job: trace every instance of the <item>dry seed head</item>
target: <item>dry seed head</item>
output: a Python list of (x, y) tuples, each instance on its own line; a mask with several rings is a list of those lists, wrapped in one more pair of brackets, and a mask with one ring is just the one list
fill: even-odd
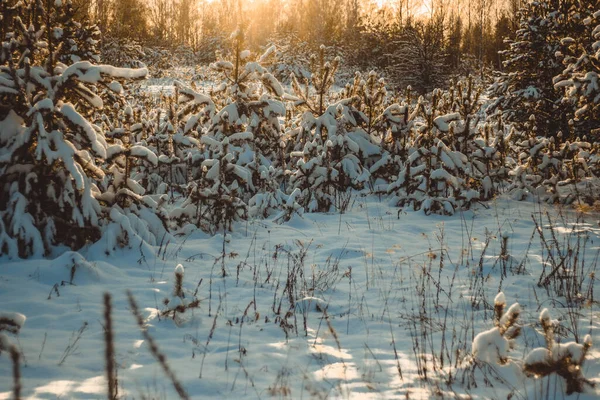
[(175, 269), (175, 277), (174, 292), (173, 294), (178, 297), (183, 297), (183, 289), (182, 287), (183, 283), (184, 271), (184, 267), (180, 264), (179, 263)]
[(494, 303), (495, 322), (498, 324), (502, 317), (504, 313), (504, 309), (506, 305), (506, 301), (505, 296), (503, 292), (499, 292), (495, 298)]
[(521, 312), (520, 306), (518, 303), (514, 303), (514, 304), (510, 306), (506, 313), (502, 316), (499, 322), (499, 327), (503, 335), (511, 328), (515, 325), (519, 316)]
[(499, 292), (495, 298), (494, 302), (496, 306), (497, 305), (499, 304), (506, 305), (506, 301), (505, 296), (503, 292)]
[(553, 324), (551, 320), (549, 311), (545, 307), (540, 314), (540, 321), (543, 330), (548, 350), (552, 349), (554, 342), (554, 329)]

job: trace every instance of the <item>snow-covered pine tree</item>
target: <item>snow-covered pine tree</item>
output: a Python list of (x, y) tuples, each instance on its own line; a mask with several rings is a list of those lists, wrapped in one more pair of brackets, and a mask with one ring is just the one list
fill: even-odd
[(316, 139), (318, 144), (323, 145), (326, 140), (326, 132), (315, 131), (316, 119), (324, 113), (332, 97), (330, 92), (335, 80), (335, 75), (339, 66), (340, 59), (336, 58), (330, 61), (326, 60), (326, 47), (321, 44), (318, 54), (310, 54), (309, 71), (305, 74), (299, 76), (292, 72), (290, 77), (292, 89), (294, 96), (290, 105), (295, 114), (290, 126), (293, 127), (286, 132), (289, 138), (287, 142), (287, 154), (296, 151), (303, 151), (306, 144)]
[(444, 40), (444, 27), (443, 16), (437, 14), (427, 21), (419, 21), (402, 27), (391, 39), (395, 51), (386, 55), (390, 60), (387, 71), (391, 81), (402, 87), (410, 86), (418, 93), (423, 94), (431, 92), (435, 88), (444, 87), (448, 77), (449, 68), (445, 62), (446, 58)]
[[(232, 230), (233, 222), (247, 218), (247, 204), (244, 198), (254, 191), (250, 169), (236, 163), (235, 151), (230, 148), (236, 146), (242, 146), (253, 138), (250, 132), (240, 132), (225, 136), (221, 136), (221, 141), (210, 135), (203, 136), (201, 140), (202, 144), (209, 148), (210, 156), (202, 162), (203, 172), (200, 178), (191, 183), (188, 196), (180, 209), (175, 209), (171, 215), (180, 220), (184, 219), (208, 232), (215, 233), (221, 229)], [(217, 114), (222, 120), (224, 125), (228, 123), (227, 113)]]
[(508, 189), (512, 197), (518, 200), (522, 200), (534, 196), (538, 199), (547, 202), (569, 204), (576, 200), (583, 201), (592, 204), (595, 200), (594, 195), (579, 185), (586, 178), (597, 176), (598, 170), (598, 158), (595, 154), (594, 147), (591, 143), (577, 138), (572, 141), (563, 141), (561, 131), (556, 138), (552, 137), (548, 138), (538, 134), (536, 118), (532, 115), (523, 132), (514, 130), (510, 135), (510, 155), (506, 160), (506, 166), (511, 177)]
[[(403, 161), (407, 159), (410, 146), (412, 142), (413, 138), (415, 120), (418, 115), (418, 108), (411, 105), (412, 98), (411, 94), (412, 88), (408, 85), (404, 99), (394, 98), (396, 102), (387, 106), (377, 118), (375, 122), (377, 131), (381, 139), (381, 145), (382, 155), (374, 164), (370, 166), (370, 174), (375, 182), (374, 189), (377, 192), (386, 192), (388, 183), (397, 180)], [(377, 179), (383, 179), (383, 184), (378, 184)]]
[(300, 157), (290, 178), (289, 190), (299, 189), (304, 208), (309, 211), (328, 211), (332, 205), (341, 212), (347, 207), (351, 189), (362, 189), (368, 181), (370, 175), (366, 165), (374, 163), (381, 153), (381, 148), (376, 142), (375, 122), (386, 98), (385, 85), (373, 71), (365, 80), (360, 73), (356, 75), (353, 83), (348, 85), (340, 94), (341, 100), (330, 105), (330, 90), (335, 81), (335, 76), (339, 63), (338, 57), (331, 62), (325, 60), (325, 47), (321, 46), (318, 55), (311, 56), (311, 79), (292, 76), (292, 87), (296, 96), (294, 106), (299, 112), (288, 133), (291, 140), (287, 143), (291, 154)]
[(548, 157), (550, 150), (551, 139), (538, 134), (537, 122), (535, 116), (531, 115), (528, 122), (524, 126), (524, 131), (517, 131), (513, 132), (511, 144), (511, 152), (513, 156), (507, 160), (510, 169), (509, 174), (512, 178), (508, 189), (512, 197), (517, 200), (524, 200), (530, 196), (535, 195), (544, 197), (545, 193), (545, 189), (541, 186), (544, 178), (540, 172), (539, 167), (542, 163), (544, 157)]
[[(212, 232), (222, 228), (231, 229), (233, 221), (247, 216), (247, 204), (258, 191), (260, 196), (252, 202), (256, 217), (268, 214), (276, 198), (281, 205), (284, 197), (276, 195), (282, 182), (283, 174), (272, 173), (285, 167), (285, 159), (283, 151), (282, 133), (279, 118), (285, 116), (286, 110), (280, 99), (284, 96), (283, 86), (262, 64), (268, 64), (276, 49), (272, 46), (254, 62), (250, 51), (243, 50), (244, 40), (243, 30), (239, 28), (230, 38), (232, 43), (231, 62), (220, 55), (210, 67), (220, 75), (221, 83), (206, 96), (187, 88), (179, 98), (185, 124), (184, 133), (194, 129), (202, 132), (200, 152), (192, 154), (191, 163), (202, 165), (203, 171), (196, 175), (183, 209), (174, 211), (176, 218), (183, 218)], [(269, 199), (264, 198), (267, 189), (274, 195)], [(267, 183), (265, 179), (276, 179)], [(190, 214), (195, 207), (195, 215)]]
[(578, 41), (570, 37), (564, 38), (563, 41), (574, 49), (575, 56), (565, 60), (565, 70), (559, 75), (554, 78), (555, 87), (565, 89), (563, 102), (575, 108), (574, 119), (575, 135), (589, 135), (594, 142), (598, 141), (600, 130), (600, 13), (597, 9), (599, 5), (595, 3), (596, 9), (591, 1), (585, 10), (581, 11), (584, 17), (582, 27), (591, 34), (581, 35), (582, 39)]
[(571, 60), (574, 55), (580, 56), (581, 52), (574, 43), (585, 43), (585, 21), (589, 16), (588, 10), (599, 4), (597, 0), (541, 0), (526, 3), (519, 12), (519, 27), (514, 40), (509, 41), (509, 49), (501, 53), (505, 58), (504, 69), (490, 89), (496, 98), (488, 110), (502, 109), (507, 122), (514, 122), (521, 131), (531, 115), (535, 115), (539, 135), (558, 137), (558, 131), (563, 133), (563, 140), (571, 140), (575, 138), (567, 136), (569, 132), (568, 123), (573, 116), (573, 108), (562, 102), (563, 95), (561, 90), (554, 87), (553, 78), (563, 71), (563, 62)]
[(56, 22), (56, 26), (53, 33), (59, 44), (57, 47), (57, 60), (68, 65), (75, 62), (82, 61), (88, 61), (96, 63), (100, 63), (100, 48), (101, 32), (97, 25), (93, 24), (86, 20), (82, 21), (78, 21), (76, 17), (77, 11), (71, 0), (59, 0), (63, 3), (62, 6), (54, 9)]
[(270, 68), (276, 78), (281, 82), (287, 84), (291, 83), (291, 77), (293, 73), (296, 76), (308, 78), (310, 75), (309, 69), (310, 59), (308, 56), (310, 52), (308, 43), (303, 41), (295, 32), (276, 32), (270, 43), (266, 47), (267, 49), (273, 46), (277, 49), (274, 55), (274, 59), (271, 68)]
[[(447, 115), (438, 120), (437, 128), (443, 132), (447, 130), (448, 134), (440, 137), (451, 149), (467, 156), (467, 168), (463, 177), (471, 189), (479, 192), (477, 200), (489, 200), (497, 191), (498, 187), (506, 177), (506, 172), (503, 161), (506, 156), (506, 135), (500, 118), (498, 125), (487, 124), (482, 129), (479, 125), (482, 115), (480, 97), (482, 90), (471, 77), (467, 79), (452, 83), (450, 88), (442, 97), (441, 111)], [(454, 121), (446, 128), (444, 121), (449, 119)]]
[(335, 82), (335, 75), (338, 69), (340, 61), (339, 56), (330, 61), (326, 61), (326, 47), (321, 44), (318, 54), (312, 54), (310, 58), (309, 71), (310, 69), (310, 77), (292, 75), (291, 78), (293, 91), (298, 98), (293, 106), (310, 111), (315, 116), (322, 115), (327, 107), (331, 88)]
[(90, 123), (87, 117), (96, 109), (103, 108), (104, 101), (96, 94), (98, 85), (105, 85), (112, 90), (118, 89), (111, 81), (146, 77), (147, 70), (120, 69), (107, 65), (94, 65), (86, 61), (80, 61), (68, 66), (57, 60), (57, 50), (60, 44), (54, 33), (62, 28), (52, 16), (60, 12), (63, 2), (20, 1), (11, 8), (12, 18), (2, 21), (4, 32), (0, 61), (0, 231), (4, 233), (0, 238), (0, 250), (12, 256), (44, 255), (53, 245), (62, 244), (77, 249), (89, 241), (97, 240), (101, 233), (102, 207), (98, 200), (105, 174), (100, 164), (107, 155), (107, 143), (100, 129)]
[(559, 95), (552, 85), (552, 78), (561, 71), (561, 61), (556, 56), (560, 46), (556, 14), (547, 0), (526, 3), (519, 13), (520, 20), (515, 39), (509, 42), (509, 49), (501, 53), (505, 58), (504, 65), (505, 69), (496, 80), (491, 88), (492, 93), (497, 97), (490, 107), (490, 111), (500, 108), (503, 112), (507, 121), (516, 123), (519, 129), (523, 129), (530, 116), (534, 115), (539, 124), (540, 134), (555, 135), (566, 123), (565, 115), (560, 121), (561, 113), (557, 113)]
[[(355, 117), (356, 111), (351, 105), (352, 99), (344, 99), (327, 107), (324, 113), (317, 118), (308, 113), (304, 114), (305, 124), (302, 128), (315, 139), (305, 144), (303, 152), (295, 151), (291, 155), (303, 158), (296, 163), (297, 171), (293, 171), (290, 180), (289, 190), (300, 189), (303, 194), (304, 205), (308, 211), (328, 211), (332, 205), (338, 210), (342, 211), (346, 209), (351, 195), (350, 189), (362, 189), (369, 179), (369, 170), (363, 166), (363, 160), (369, 157), (379, 153), (379, 147), (373, 144), (365, 131), (359, 128)], [(315, 203), (309, 198), (320, 199)]]
[(480, 199), (480, 184), (471, 166), (468, 156), (452, 147), (457, 142), (454, 132), (461, 132), (465, 129), (472, 130), (473, 126), (462, 119), (461, 114), (457, 112), (446, 114), (442, 113), (445, 104), (442, 91), (436, 89), (432, 95), (431, 102), (427, 103), (421, 96), (416, 109), (421, 121), (415, 124), (411, 135), (414, 139), (409, 143), (408, 157), (402, 161), (401, 169), (396, 180), (389, 185), (388, 191), (395, 194), (394, 202), (400, 206), (412, 206), (416, 211), (421, 209), (427, 214), (433, 213), (451, 215), (458, 209), (467, 209), (476, 201)]
[(152, 245), (158, 244), (162, 241), (170, 238), (168, 230), (168, 215), (163, 206), (167, 201), (166, 194), (157, 199), (149, 195), (141, 184), (136, 170), (141, 168), (157, 167), (159, 162), (154, 152), (142, 145), (132, 143), (128, 138), (124, 141), (118, 140), (108, 146), (106, 159), (107, 167), (107, 177), (103, 192), (97, 196), (97, 200), (110, 208), (110, 219), (104, 228), (105, 234), (104, 250), (109, 253), (118, 247), (139, 245), (141, 240)]
[(323, 144), (321, 144), (319, 139), (315, 139), (305, 144), (303, 151), (291, 152), (292, 159), (297, 159), (291, 172), (289, 179), (288, 190), (300, 192), (296, 197), (296, 201), (308, 212), (328, 212), (335, 203), (335, 187), (338, 180), (339, 172), (330, 165), (327, 161), (327, 150)]

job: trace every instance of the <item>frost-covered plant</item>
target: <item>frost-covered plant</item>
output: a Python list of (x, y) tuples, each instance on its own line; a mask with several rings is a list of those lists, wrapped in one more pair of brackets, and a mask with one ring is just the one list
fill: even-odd
[(183, 291), (183, 287), (184, 269), (182, 265), (178, 264), (175, 270), (174, 275), (175, 279), (174, 286), (173, 295), (182, 298), (184, 297)]
[(472, 353), (475, 361), (487, 363), (493, 366), (501, 366), (509, 363), (509, 353), (514, 347), (514, 340), (520, 333), (521, 329), (517, 322), (521, 311), (518, 303), (515, 303), (506, 310), (506, 302), (504, 294), (500, 291), (494, 301), (494, 328), (480, 333), (474, 338), (472, 346)]
[(8, 234), (1, 236), (0, 250), (13, 256), (24, 256), (47, 253), (52, 245), (61, 244), (77, 248), (100, 237), (100, 220), (105, 216), (98, 200), (105, 174), (100, 164), (107, 156), (107, 145), (103, 132), (86, 117), (105, 104), (97, 92), (98, 85), (106, 85), (110, 90), (119, 91), (121, 86), (111, 83), (119, 80), (143, 78), (147, 73), (146, 69), (134, 70), (117, 68), (106, 65), (94, 65), (86, 61), (80, 61), (68, 66), (56, 60), (58, 40), (50, 33), (61, 26), (46, 26), (48, 16), (62, 7), (62, 2), (47, 2), (48, 10), (37, 2), (19, 2), (14, 7), (18, 11), (11, 24), (12, 33), (4, 39), (0, 57), (0, 188), (0, 230)]
[(10, 340), (6, 333), (9, 333), (14, 335), (18, 335), (26, 320), (26, 318), (23, 314), (11, 312), (0, 312), (0, 354), (5, 351), (7, 352), (11, 350), (12, 345)]
[(556, 343), (554, 337), (554, 325), (548, 310), (544, 309), (540, 314), (540, 322), (547, 347), (534, 348), (525, 358), (523, 367), (524, 371), (528, 376), (538, 378), (550, 375), (554, 373), (563, 378), (566, 384), (566, 395), (585, 392), (586, 387), (595, 387), (595, 383), (584, 377), (582, 368), (587, 354), (592, 345), (592, 340), (590, 335), (586, 335), (582, 344), (574, 342), (564, 343)]
[(200, 307), (200, 301), (197, 297), (197, 287), (195, 292), (186, 291), (183, 286), (185, 272), (184, 267), (179, 263), (174, 270), (174, 283), (172, 295), (163, 299), (163, 305), (166, 307), (161, 311), (161, 315), (172, 318), (178, 325), (184, 323), (185, 321), (181, 314), (183, 314), (187, 311), (196, 308)]

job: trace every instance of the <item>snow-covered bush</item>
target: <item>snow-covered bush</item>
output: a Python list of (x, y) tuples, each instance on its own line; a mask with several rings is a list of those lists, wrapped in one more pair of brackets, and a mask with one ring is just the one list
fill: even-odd
[(593, 382), (584, 377), (582, 368), (587, 354), (592, 345), (591, 335), (586, 335), (582, 344), (574, 342), (564, 343), (556, 343), (554, 337), (554, 326), (548, 310), (544, 309), (540, 314), (540, 322), (545, 340), (546, 346), (533, 349), (526, 356), (524, 362), (524, 371), (528, 376), (538, 378), (544, 377), (552, 374), (556, 374), (562, 378), (566, 384), (566, 394), (581, 393), (586, 392), (586, 387), (589, 388), (596, 386)]
[(555, 373), (564, 380), (566, 394), (584, 393), (595, 386), (594, 382), (584, 377), (582, 368), (592, 343), (590, 335), (586, 335), (582, 344), (574, 342), (562, 343), (556, 343), (554, 336), (554, 330), (555, 322), (550, 319), (550, 314), (547, 309), (543, 309), (539, 318), (546, 346), (531, 349), (522, 360), (511, 354), (515, 346), (515, 338), (521, 333), (521, 328), (517, 323), (520, 313), (518, 302), (505, 311), (506, 303), (504, 295), (501, 291), (496, 297), (494, 303), (494, 328), (480, 333), (474, 338), (472, 346), (473, 362), (483, 368), (489, 367), (504, 380), (515, 384), (514, 380), (526, 377), (536, 379), (540, 379)]
[(524, 378), (522, 371), (522, 364), (520, 359), (514, 354), (515, 340), (520, 335), (521, 329), (517, 322), (521, 312), (519, 304), (515, 303), (506, 310), (506, 302), (504, 294), (500, 292), (494, 299), (494, 327), (486, 331), (481, 332), (475, 336), (472, 344), (473, 368), (484, 375), (480, 379), (488, 381), (495, 378), (504, 383), (508, 382), (512, 386), (520, 386)]

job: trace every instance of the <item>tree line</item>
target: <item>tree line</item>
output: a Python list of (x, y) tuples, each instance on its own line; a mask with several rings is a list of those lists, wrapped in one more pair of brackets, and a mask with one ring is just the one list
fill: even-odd
[[(86, 19), (97, 23), (105, 38), (134, 40), (143, 44), (171, 48), (186, 46), (199, 54), (203, 61), (213, 61), (215, 50), (227, 47), (225, 43), (230, 33), (242, 25), (246, 34), (246, 42), (251, 50), (257, 50), (277, 40), (290, 44), (305, 43), (314, 49), (323, 44), (345, 50), (345, 63), (360, 69), (376, 69), (385, 73), (400, 87), (410, 84), (418, 91), (427, 91), (447, 80), (449, 74), (480, 71), (489, 66), (501, 70), (503, 58), (498, 52), (506, 49), (505, 38), (513, 36), (518, 26), (518, 12), (522, 0), (394, 0), (379, 4), (374, 0), (256, 0), (252, 2), (237, 0), (96, 0), (92, 1), (74, 0), (79, 20)], [(418, 70), (419, 74), (402, 79), (408, 72)], [(419, 66), (407, 61), (417, 55)]]

